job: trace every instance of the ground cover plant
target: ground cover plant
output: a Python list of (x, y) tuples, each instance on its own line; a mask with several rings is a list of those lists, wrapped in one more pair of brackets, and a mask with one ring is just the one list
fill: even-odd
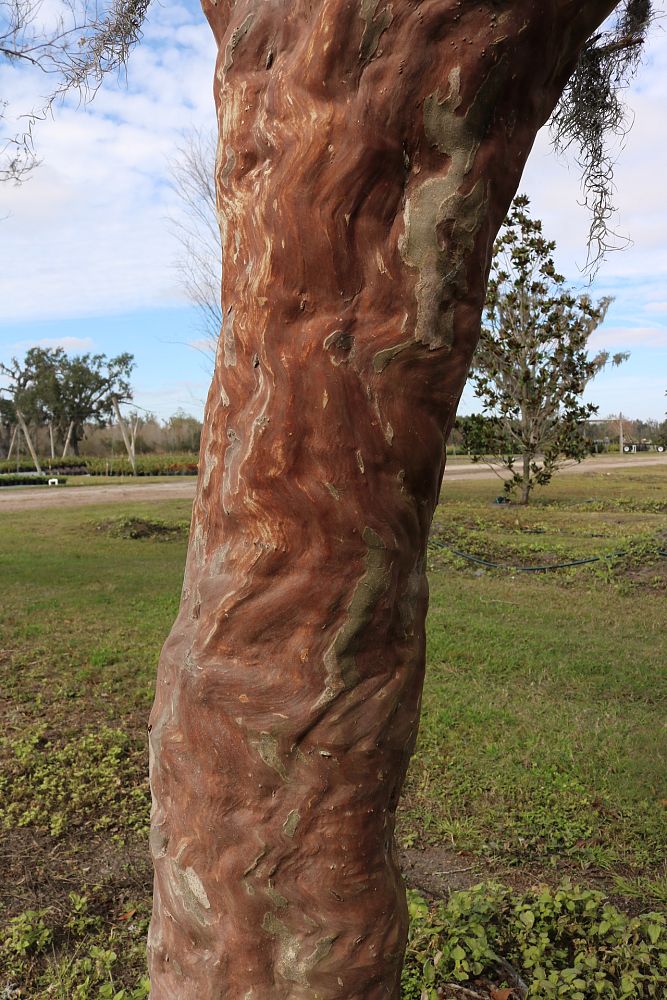
[[(666, 864), (665, 670), (661, 652), (667, 573), (665, 522), (667, 469), (649, 467), (559, 478), (530, 509), (494, 505), (495, 482), (449, 482), (434, 524), (433, 539), (452, 548), (429, 547), (431, 594), (428, 666), (421, 731), (400, 814), (398, 833), (406, 875), (413, 889), (411, 942), (403, 982), (404, 1000), (449, 996), (445, 983), (502, 991), (518, 972), (533, 997), (658, 997), (664, 995)], [(152, 875), (145, 842), (149, 797), (146, 776), (145, 730), (157, 654), (178, 606), (189, 502), (168, 501), (7, 514), (0, 538), (0, 713), (0, 824), (2, 831), (0, 997), (82, 999), (145, 997), (144, 950)], [(537, 574), (483, 567), (455, 555), (451, 548), (517, 568), (601, 554), (601, 562)], [(431, 908), (424, 900), (449, 897)]]

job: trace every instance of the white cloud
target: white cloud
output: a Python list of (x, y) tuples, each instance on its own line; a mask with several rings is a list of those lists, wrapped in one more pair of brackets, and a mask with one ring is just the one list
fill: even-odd
[(23, 341), (19, 342), (13, 346), (13, 350), (17, 352), (24, 352), (32, 347), (53, 348), (61, 348), (68, 352), (73, 352), (77, 351), (86, 352), (91, 350), (93, 346), (93, 341), (91, 337), (79, 338), (71, 336), (63, 336), (52, 338), (42, 338), (38, 340), (30, 341)]
[(188, 346), (202, 353), (207, 357), (212, 358), (214, 345), (211, 339), (207, 337), (205, 338), (197, 338), (188, 340)]
[(640, 327), (606, 326), (602, 325), (591, 337), (589, 343), (591, 350), (597, 350), (610, 348), (618, 348), (631, 351), (640, 347), (657, 348), (667, 348), (667, 327)]
[(210, 379), (204, 379), (201, 381), (183, 380), (168, 384), (162, 385), (158, 388), (151, 387), (139, 384), (135, 389), (133, 403), (144, 409), (155, 413), (161, 419), (166, 419), (178, 409), (182, 409), (201, 420), (209, 387)]
[[(24, 321), (128, 313), (135, 310), (184, 304), (185, 298), (172, 263), (178, 253), (167, 218), (180, 210), (169, 184), (167, 165), (187, 127), (211, 128), (215, 122), (212, 92), (215, 52), (213, 36), (200, 10), (171, 0), (168, 4), (151, 6), (143, 41), (131, 55), (127, 86), (107, 80), (92, 104), (83, 110), (71, 104), (55, 109), (54, 118), (37, 124), (35, 136), (42, 165), (22, 188), (0, 185), (0, 228), (3, 262), (0, 271), (1, 320), (17, 325)], [(616, 167), (618, 227), (631, 235), (634, 243), (627, 251), (611, 254), (602, 265), (592, 295), (613, 294), (616, 299), (596, 346), (653, 352), (665, 347), (665, 331), (658, 323), (667, 310), (665, 291), (667, 276), (667, 190), (660, 165), (665, 162), (664, 101), (667, 59), (667, 33), (655, 30), (647, 60), (629, 94), (635, 120)], [(531, 195), (534, 213), (543, 219), (547, 235), (558, 242), (558, 264), (570, 281), (586, 284), (578, 268), (584, 264), (589, 217), (582, 205), (578, 167), (555, 159), (545, 130), (539, 135), (520, 189)], [(0, 66), (0, 92), (18, 112), (36, 106), (45, 78), (18, 66)], [(200, 404), (207, 387), (180, 384), (144, 391), (145, 406), (155, 409), (163, 398), (165, 409)], [(618, 372), (611, 392), (636, 393), (634, 412), (663, 396), (637, 375), (632, 383)], [(634, 411), (627, 398), (622, 408)]]
[[(38, 123), (34, 132), (42, 164), (21, 187), (0, 184), (0, 213), (3, 247), (3, 266), (0, 276), (2, 320), (15, 322), (123, 312), (145, 307), (183, 304), (186, 300), (172, 265), (177, 254), (168, 219), (181, 209), (168, 182), (167, 159), (174, 154), (183, 130), (192, 125), (207, 128), (215, 122), (211, 82), (214, 65), (214, 43), (203, 15), (180, 6), (152, 6), (143, 43), (131, 54), (127, 87), (108, 81), (88, 108), (66, 105), (55, 110), (53, 119)], [(20, 68), (0, 70), (0, 93), (11, 98), (11, 108), (25, 110), (35, 106), (44, 80)]]

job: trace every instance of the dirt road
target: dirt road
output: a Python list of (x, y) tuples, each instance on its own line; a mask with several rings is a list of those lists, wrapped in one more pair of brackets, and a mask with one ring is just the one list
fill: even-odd
[(72, 507), (113, 503), (125, 503), (146, 501), (150, 502), (175, 499), (193, 499), (195, 487), (193, 479), (185, 481), (175, 478), (173, 482), (137, 484), (105, 484), (97, 486), (65, 487), (7, 487), (0, 489), (0, 513), (41, 508)]
[[(7, 487), (0, 489), (0, 513), (43, 508), (67, 507), (113, 503), (148, 502), (176, 499), (193, 499), (195, 487), (193, 479), (174, 481), (155, 483), (123, 483), (92, 486), (52, 488), (44, 487)], [(653, 455), (649, 454), (624, 458), (603, 455), (563, 469), (559, 475), (602, 473), (621, 468), (636, 468), (661, 465), (667, 470), (667, 455)], [(484, 464), (472, 465), (467, 462), (458, 465), (455, 458), (447, 467), (446, 480), (472, 480), (497, 478), (496, 473)]]

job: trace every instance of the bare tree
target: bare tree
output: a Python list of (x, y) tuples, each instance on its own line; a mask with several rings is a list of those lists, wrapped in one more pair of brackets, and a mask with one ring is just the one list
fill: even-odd
[(194, 129), (185, 134), (183, 141), (169, 165), (174, 189), (181, 203), (182, 213), (172, 220), (173, 231), (180, 245), (180, 255), (177, 262), (183, 285), (190, 299), (198, 308), (203, 339), (202, 348), (213, 362), (222, 323), (222, 311), (220, 295), (221, 279), (221, 243), (216, 204), (215, 178), (216, 139), (213, 133)]
[[(444, 469), (444, 447), (479, 334), (493, 242), (514, 195), (537, 131), (550, 117), (582, 54), (615, 6), (614, 0), (422, 0), (293, 0), (210, 0), (204, 5), (219, 46), (214, 88), (221, 130), (216, 175), (223, 244), (223, 324), (203, 430), (198, 484), (180, 612), (162, 653), (151, 720), (152, 846), (156, 876), (149, 948), (153, 1000), (397, 1000), (406, 926), (405, 900), (393, 844), (394, 816), (417, 728), (424, 665), (427, 539)], [(604, 33), (615, 39), (631, 1)], [(647, 18), (636, 21), (639, 47)]]

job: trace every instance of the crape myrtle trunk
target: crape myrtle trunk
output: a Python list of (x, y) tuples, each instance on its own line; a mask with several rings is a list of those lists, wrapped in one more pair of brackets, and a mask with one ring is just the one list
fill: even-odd
[(426, 544), (444, 468), (444, 446), (478, 335), (492, 242), (513, 196), (535, 135), (555, 105), (584, 40), (614, 5), (609, 1), (521, 0), (470, 3), (451, 0), (212, 0), (206, 11), (219, 46), (214, 86), (220, 131), (216, 173), (224, 258), (224, 319), (206, 416), (181, 610), (162, 654), (151, 723), (153, 813), (151, 840), (156, 876), (149, 953), (153, 1000), (369, 1000), (398, 998), (407, 912), (393, 844), (395, 810), (417, 731), (424, 664), (424, 623), (427, 606)]

